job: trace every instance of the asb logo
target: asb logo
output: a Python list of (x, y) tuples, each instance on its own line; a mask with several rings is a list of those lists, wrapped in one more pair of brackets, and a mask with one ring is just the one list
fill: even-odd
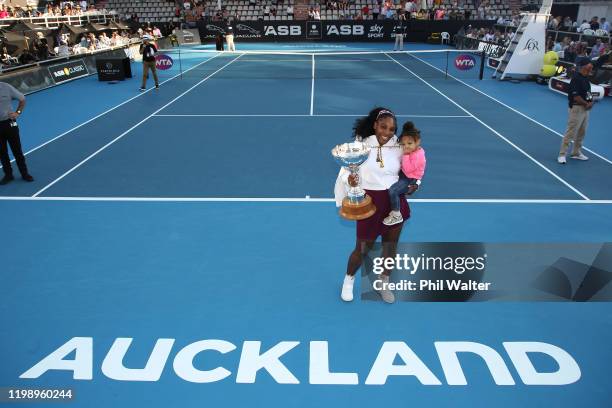
[(160, 70), (167, 70), (173, 67), (173, 61), (171, 57), (167, 55), (163, 54), (160, 54), (155, 56), (156, 62), (156, 68)]
[(465, 70), (469, 70), (475, 67), (476, 63), (476, 62), (475, 58), (470, 55), (464, 54), (463, 54), (456, 57), (454, 63), (455, 67), (460, 70), (464, 71)]
[(285, 25), (280, 25), (276, 26), (264, 26), (264, 36), (298, 36), (302, 35), (302, 27), (299, 25), (293, 25), (289, 26)]
[(328, 25), (327, 28), (327, 35), (338, 35), (342, 36), (359, 35), (364, 35), (365, 30), (363, 25), (342, 25), (338, 26), (334, 25)]

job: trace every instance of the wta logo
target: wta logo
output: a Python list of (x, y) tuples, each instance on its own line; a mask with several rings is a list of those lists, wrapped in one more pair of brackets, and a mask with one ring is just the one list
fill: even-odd
[(460, 70), (465, 71), (465, 70), (469, 70), (475, 67), (476, 63), (476, 62), (475, 58), (471, 56), (466, 54), (463, 54), (456, 57), (454, 63), (455, 67)]
[(156, 62), (156, 68), (160, 70), (167, 70), (173, 67), (173, 61), (171, 57), (167, 55), (163, 54), (162, 54), (155, 56)]

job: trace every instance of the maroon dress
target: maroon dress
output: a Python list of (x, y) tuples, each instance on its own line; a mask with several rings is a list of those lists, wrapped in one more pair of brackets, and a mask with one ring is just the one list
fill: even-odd
[[(367, 194), (371, 197), (376, 208), (376, 212), (370, 217), (366, 219), (357, 221), (357, 238), (361, 240), (375, 241), (377, 237), (382, 235), (391, 230), (402, 226), (404, 222), (390, 226), (383, 224), (383, 220), (389, 215), (391, 208), (388, 190), (365, 190)], [(406, 200), (402, 198), (400, 201), (400, 211), (405, 222), (410, 216), (410, 208)]]

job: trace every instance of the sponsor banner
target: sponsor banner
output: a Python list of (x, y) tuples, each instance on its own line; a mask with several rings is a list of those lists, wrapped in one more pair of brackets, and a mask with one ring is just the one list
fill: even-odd
[(493, 69), (497, 69), (497, 68), (501, 62), (501, 59), (497, 59), (492, 57), (487, 57), (487, 65), (488, 67)]
[(65, 62), (61, 64), (53, 65), (48, 67), (49, 72), (53, 80), (56, 84), (84, 76), (86, 76), (89, 74), (88, 69), (86, 65), (82, 59), (78, 59)]
[(114, 81), (123, 80), (127, 77), (131, 77), (131, 70), (129, 58), (100, 58), (96, 59), (96, 67), (98, 74), (98, 79), (101, 81)]
[(175, 32), (177, 39), (181, 45), (184, 44), (196, 44), (200, 43), (200, 38), (198, 30), (194, 29), (180, 29)]
[[(391, 20), (379, 20), (375, 21), (241, 21), (234, 26), (234, 36), (236, 41), (304, 41), (317, 40), (338, 42), (339, 41), (391, 41), (395, 38), (394, 30), (397, 22)], [(463, 22), (453, 21), (429, 21), (411, 20), (406, 22), (406, 35), (407, 41), (425, 41), (432, 32), (456, 32)], [(222, 22), (209, 22), (199, 21), (198, 26), (203, 41), (210, 41), (215, 39), (218, 34), (225, 35), (226, 25)], [(487, 21), (477, 26), (488, 27), (493, 23)]]
[(309, 39), (315, 39), (319, 40), (322, 39), (322, 28), (321, 21), (310, 21), (306, 23), (306, 37)]
[(171, 57), (165, 54), (159, 54), (155, 56), (156, 62), (156, 68), (160, 70), (166, 70), (171, 69), (173, 65), (173, 61)]
[[(397, 246), (396, 256), (383, 257), (384, 245), (377, 243), (364, 258), (361, 283), (361, 300), (383, 301), (378, 291), (388, 290), (394, 293), (396, 299), (403, 301), (454, 302), (481, 301), (575, 302), (612, 301), (612, 243), (584, 243), (574, 244), (562, 243), (512, 244), (469, 242), (449, 243), (402, 243)], [(385, 278), (386, 272), (391, 272), (391, 278)]]

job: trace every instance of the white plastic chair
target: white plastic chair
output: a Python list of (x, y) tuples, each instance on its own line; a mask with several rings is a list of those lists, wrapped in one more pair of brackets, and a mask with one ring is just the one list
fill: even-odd
[(448, 44), (450, 44), (450, 34), (447, 32), (442, 32), (441, 35), (441, 44), (444, 44), (446, 40), (447, 45)]

